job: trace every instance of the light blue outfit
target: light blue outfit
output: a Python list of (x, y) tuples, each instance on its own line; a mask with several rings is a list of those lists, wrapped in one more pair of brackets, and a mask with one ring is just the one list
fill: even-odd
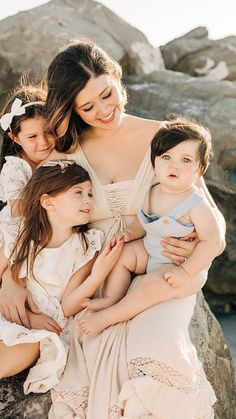
[(184, 224), (179, 222), (178, 220), (202, 200), (205, 199), (205, 195), (202, 189), (199, 189), (191, 194), (179, 204), (168, 214), (159, 218), (155, 215), (148, 215), (142, 207), (138, 215), (139, 220), (146, 232), (146, 236), (144, 238), (144, 246), (149, 255), (147, 267), (147, 272), (150, 272), (159, 267), (160, 265), (165, 264), (173, 263), (172, 260), (162, 255), (162, 251), (161, 240), (165, 237), (170, 236), (178, 238), (183, 237), (194, 231), (194, 224)]

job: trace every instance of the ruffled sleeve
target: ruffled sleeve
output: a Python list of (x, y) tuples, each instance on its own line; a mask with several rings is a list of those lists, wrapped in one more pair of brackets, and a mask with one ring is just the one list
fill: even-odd
[(104, 234), (102, 231), (95, 229), (90, 229), (85, 234), (87, 240), (88, 248), (86, 251), (81, 251), (81, 242), (79, 238), (74, 242), (74, 243), (76, 247), (76, 243), (78, 243), (78, 257), (75, 258), (73, 269), (73, 273), (79, 269), (91, 260), (94, 256), (96, 252), (101, 250), (104, 238)]
[(0, 190), (0, 197), (3, 202), (8, 202), (6, 201), (17, 199), (25, 186), (31, 177), (32, 175), (32, 170), (29, 164), (24, 160), (15, 156), (8, 156), (4, 165), (3, 166), (0, 176), (1, 189)]

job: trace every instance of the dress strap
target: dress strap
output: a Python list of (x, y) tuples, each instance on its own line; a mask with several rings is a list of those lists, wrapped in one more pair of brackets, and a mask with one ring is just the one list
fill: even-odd
[(177, 220), (178, 219), (185, 214), (190, 210), (199, 202), (205, 198), (205, 195), (203, 190), (202, 188), (195, 191), (191, 194), (183, 201), (172, 210), (168, 215), (173, 218)]

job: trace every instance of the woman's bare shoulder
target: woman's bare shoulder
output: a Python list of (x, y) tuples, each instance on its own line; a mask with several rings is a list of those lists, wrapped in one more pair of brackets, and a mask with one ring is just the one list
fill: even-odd
[(163, 121), (159, 121), (150, 119), (143, 118), (131, 115), (127, 115), (127, 121), (129, 124), (131, 128), (139, 129), (148, 130), (148, 132), (153, 132), (153, 134), (158, 130)]
[(127, 115), (127, 124), (129, 127), (129, 131), (137, 132), (139, 133), (138, 135), (142, 138), (145, 143), (148, 142), (149, 144), (155, 134), (158, 130), (163, 121), (152, 120), (130, 115)]

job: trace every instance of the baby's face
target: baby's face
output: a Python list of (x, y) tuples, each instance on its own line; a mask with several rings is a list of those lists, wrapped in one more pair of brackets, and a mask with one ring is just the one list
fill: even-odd
[(170, 190), (177, 191), (183, 191), (189, 188), (196, 181), (199, 176), (199, 161), (198, 154), (199, 142), (194, 140), (187, 140), (183, 141), (174, 147), (170, 149), (161, 155), (155, 158), (155, 164), (154, 171), (158, 181), (163, 186)]

